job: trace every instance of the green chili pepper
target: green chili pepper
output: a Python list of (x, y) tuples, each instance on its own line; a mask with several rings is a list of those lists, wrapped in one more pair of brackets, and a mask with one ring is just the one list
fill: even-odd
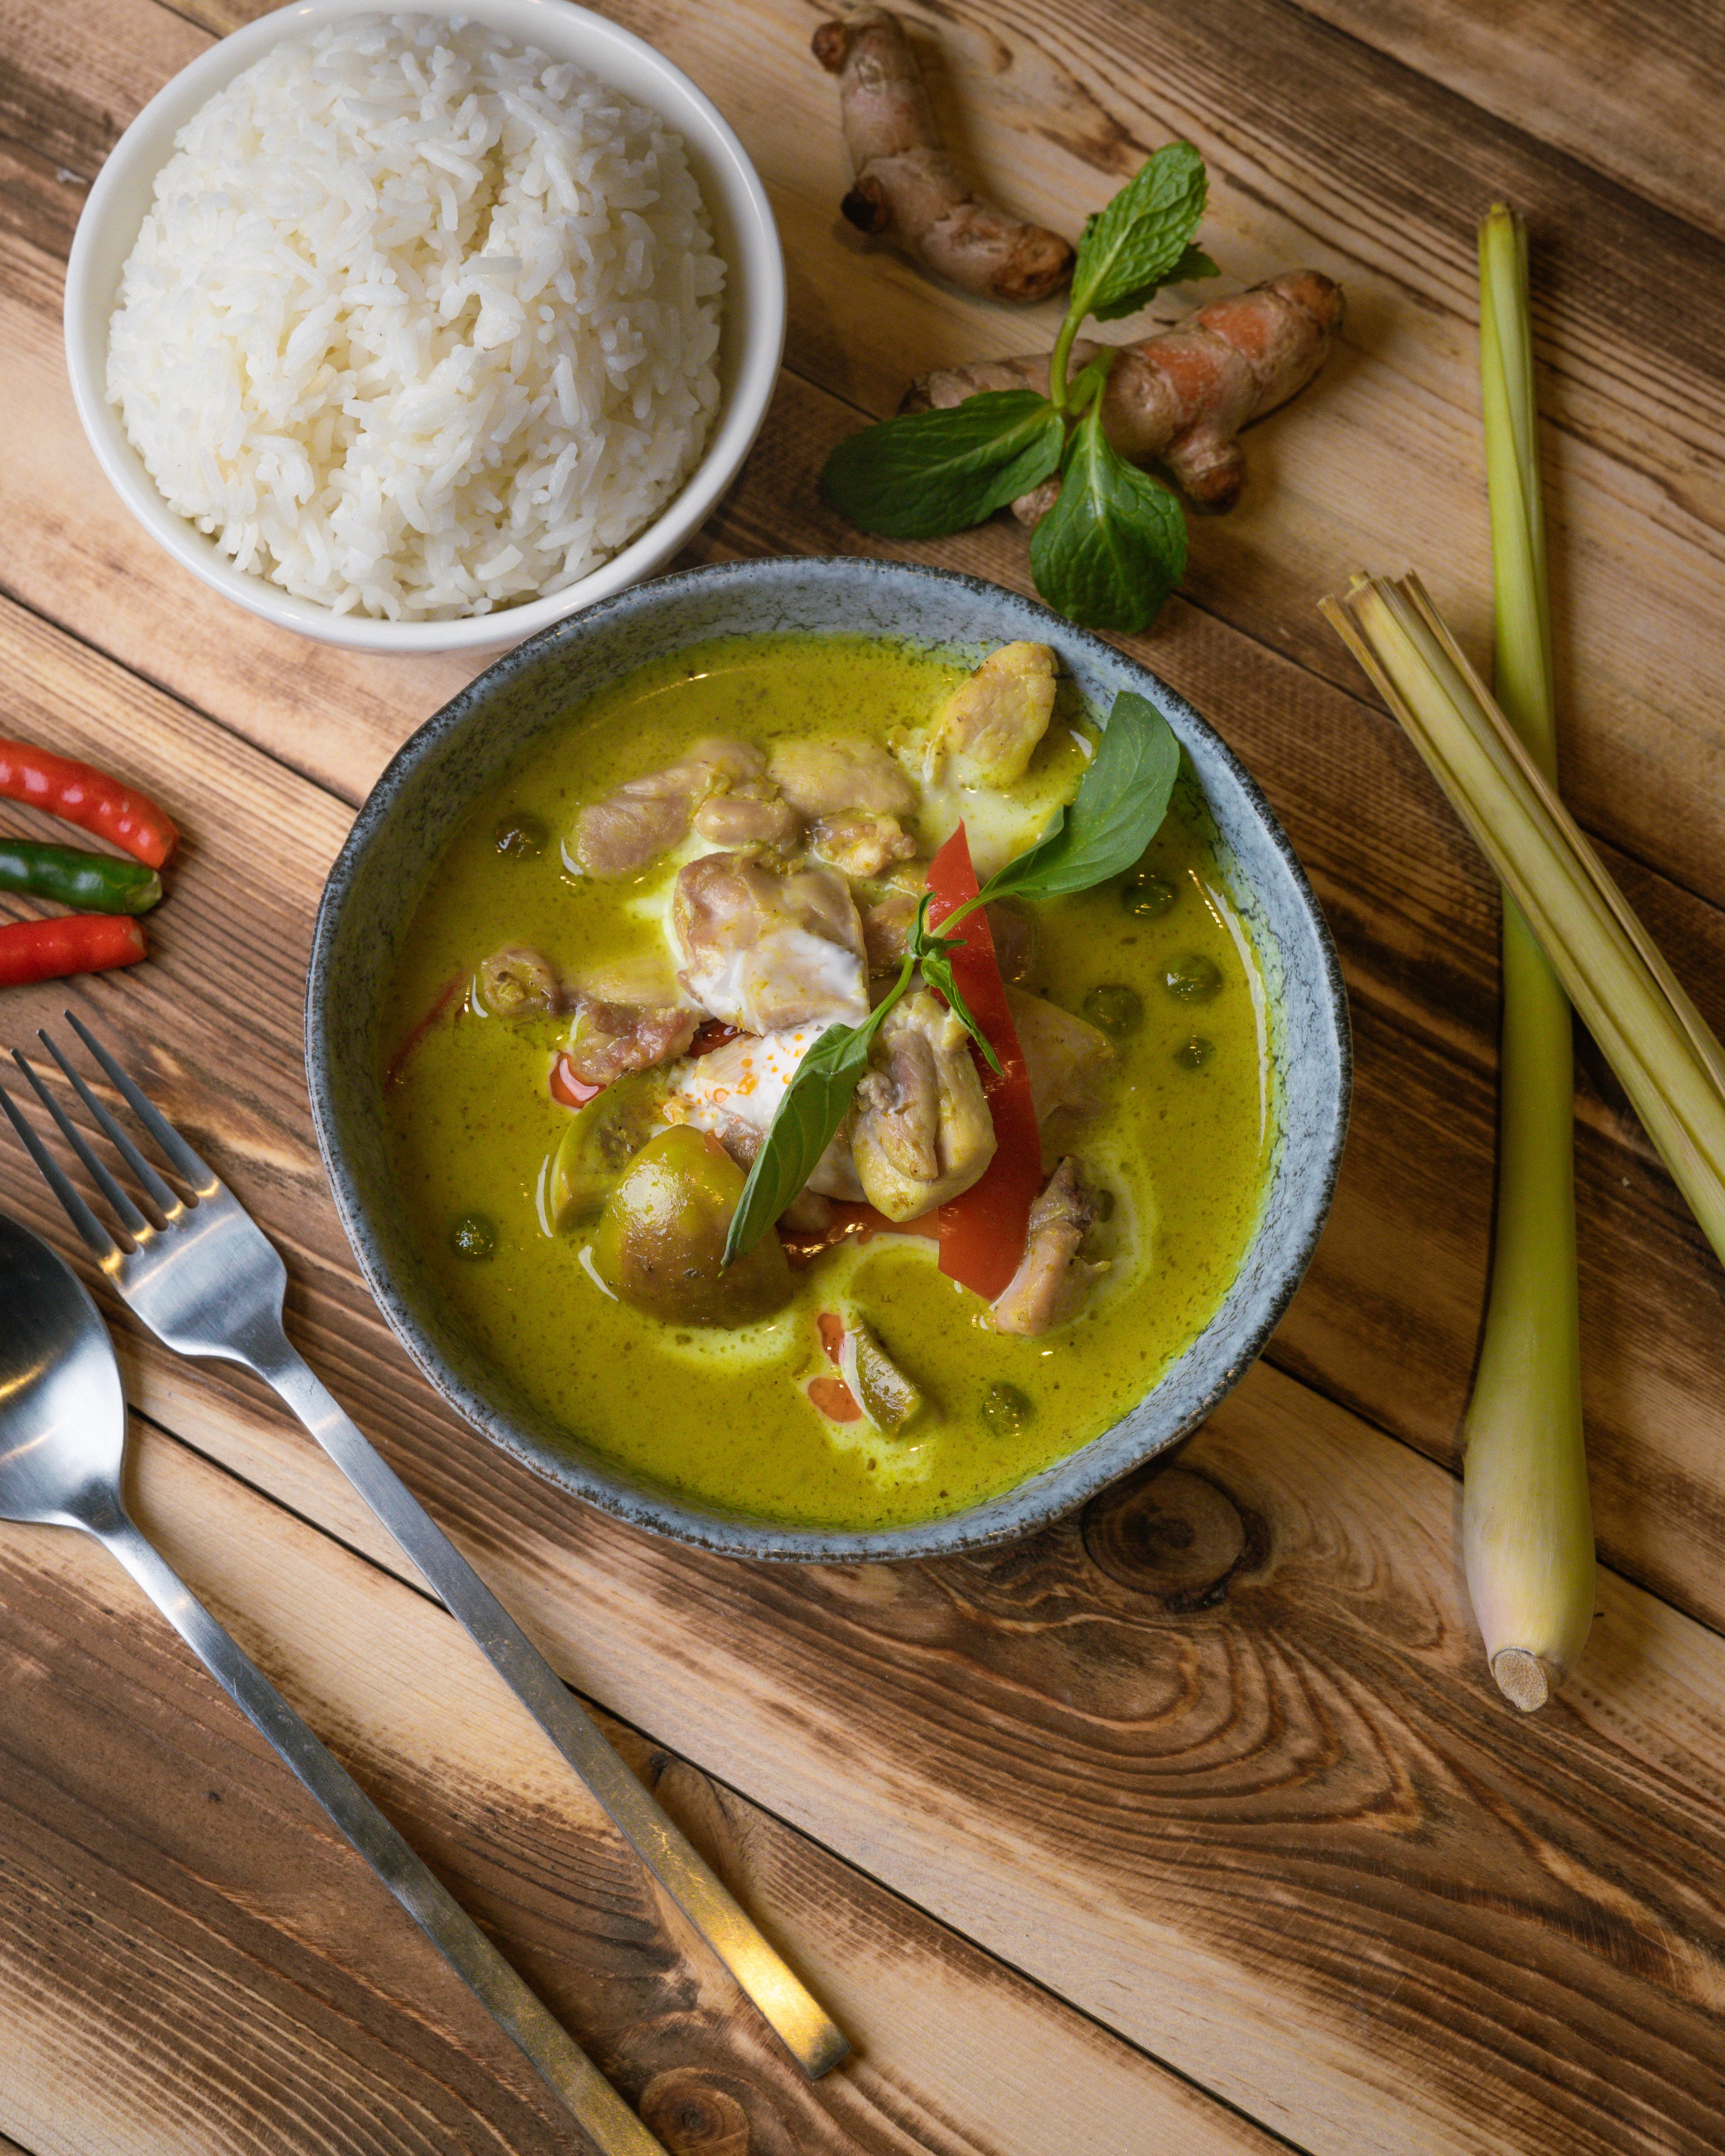
[(136, 915), (151, 910), (162, 896), (161, 880), (156, 871), (136, 860), (43, 843), (0, 836), (0, 888), (46, 898), (84, 912)]

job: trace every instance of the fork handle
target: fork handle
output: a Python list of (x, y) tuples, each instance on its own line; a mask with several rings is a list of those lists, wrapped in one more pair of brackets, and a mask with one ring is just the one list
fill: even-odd
[(216, 1620), (199, 1604), (123, 1510), (117, 1507), (85, 1522), (131, 1575), (449, 1963), (570, 2110), (603, 2156), (667, 2156), (662, 2144), (632, 2112), (471, 1918)]
[(347, 1414), (283, 1334), (279, 1350), (265, 1359), (254, 1343), (246, 1359), (318, 1441), (533, 1718), (811, 2077), (823, 2074), (845, 2056), (849, 2041), (766, 1939), (727, 1888), (629, 1769), (517, 1622)]

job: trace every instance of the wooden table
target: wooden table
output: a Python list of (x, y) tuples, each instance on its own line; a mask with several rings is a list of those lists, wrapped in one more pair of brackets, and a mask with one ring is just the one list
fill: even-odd
[[(517, 1470), (439, 1406), (362, 1292), (313, 1147), (300, 1060), (300, 987), (318, 888), (354, 810), (393, 749), (471, 670), (343, 657), (264, 628), (182, 575), (135, 529), (100, 480), (74, 418), (59, 345), (63, 262), (85, 188), (122, 125), (249, 0), (0, 0), (1, 727), (122, 767), (168, 803), (190, 837), (148, 968), (74, 988), (288, 1253), (291, 1328), (321, 1373), (536, 1634), (858, 2040), (855, 2063), (804, 2087), (321, 1456), (256, 1387), (167, 1358), (115, 1314), (133, 1403), (141, 1519), (681, 2156), (1065, 2156), (1100, 2152), (1707, 2152), (1725, 2145), (1725, 1281), (1599, 1061), (1584, 1057), (1578, 1152), (1588, 1417), (1603, 1573), (1586, 1664), (1548, 1712), (1518, 1720), (1487, 1685), (1457, 1573), (1455, 1440), (1481, 1313), (1492, 1173), (1496, 894), (1461, 831), (1312, 609), (1352, 567), (1416, 565), (1477, 649), (1489, 588), (1475, 364), (1474, 220), (1502, 192), (1531, 215), (1568, 796), (1716, 1024), (1725, 1019), (1725, 421), (1719, 395), (1725, 275), (1719, 4), (1490, 0), (1007, 0), (927, 14), (945, 123), (1002, 193), (1070, 230), (1171, 134), (1197, 141), (1214, 174), (1206, 243), (1237, 278), (1312, 263), (1348, 286), (1347, 339), (1317, 390), (1250, 437), (1250, 490), (1235, 516), (1196, 525), (1188, 588), (1134, 649), (1212, 716), (1260, 778), (1309, 867), (1345, 953), (1359, 1057), (1354, 1128), (1334, 1216), (1310, 1277), (1263, 1361), (1174, 1467), (1129, 1481), (1034, 1542), (972, 1560), (897, 1568), (750, 1568), (626, 1532)], [(0, 1528), (0, 2143), (44, 2156), (547, 2152), (571, 2140), (536, 2082), (106, 1558), (69, 1533)], [(1034, 346), (1048, 325), (959, 300), (846, 232), (832, 88), (806, 51), (819, 9), (786, 0), (622, 0), (614, 8), (715, 95), (767, 178), (791, 264), (788, 361), (762, 443), (693, 557), (855, 548), (813, 486), (827, 448), (929, 364)], [(1026, 588), (1023, 539), (1005, 524), (916, 552)], [(10, 1142), (0, 1146), (0, 1199), (67, 1245), (69, 1236)], [(6, 999), (8, 1043), (67, 999), (54, 990)]]

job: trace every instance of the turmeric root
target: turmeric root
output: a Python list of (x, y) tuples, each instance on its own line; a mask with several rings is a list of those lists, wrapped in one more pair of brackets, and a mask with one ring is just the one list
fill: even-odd
[(916, 59), (898, 19), (882, 8), (867, 6), (817, 28), (811, 49), (824, 69), (839, 76), (842, 122), (855, 179), (839, 207), (847, 220), (867, 234), (891, 237), (930, 270), (969, 293), (1029, 304), (1046, 298), (1069, 281), (1075, 249), (1058, 234), (1016, 218), (981, 199), (963, 181), (940, 141)]
[[(1236, 437), (1240, 429), (1294, 397), (1322, 368), (1341, 326), (1344, 310), (1342, 287), (1317, 271), (1289, 272), (1234, 297), (1211, 301), (1164, 331), (1120, 348), (1103, 392), (1102, 424), (1119, 454), (1137, 464), (1163, 463), (1194, 502), (1217, 511), (1234, 506), (1245, 483), (1245, 457)], [(1028, 388), (1047, 393), (1050, 358), (1041, 356), (974, 364), (918, 377), (900, 406), (903, 413), (950, 407), (983, 391)], [(1014, 515), (1034, 526), (1052, 506), (1060, 487), (1056, 477), (1014, 502)], [(1104, 347), (1081, 339), (1071, 348), (1075, 372)]]

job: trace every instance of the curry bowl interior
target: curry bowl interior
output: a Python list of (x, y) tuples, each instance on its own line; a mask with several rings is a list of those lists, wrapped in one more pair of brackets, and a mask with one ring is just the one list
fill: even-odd
[[(306, 1005), (309, 1085), (320, 1144), (344, 1224), (371, 1289), (413, 1357), (439, 1391), (489, 1438), (556, 1482), (630, 1522), (735, 1554), (817, 1560), (924, 1556), (1014, 1537), (1060, 1516), (1135, 1466), (1179, 1441), (1245, 1373), (1301, 1277), (1327, 1209), (1346, 1127), (1351, 1070), (1345, 1002), (1334, 950), (1303, 873), (1261, 795), (1223, 742), (1186, 702), (1130, 659), (1034, 603), (966, 577), (905, 565), (846, 559), (757, 561), (697, 569), (629, 590), (547, 630), (499, 661), (415, 732), (377, 783), (330, 875), (316, 925)], [(1102, 714), (1122, 689), (1147, 696), (1168, 717), (1207, 802), (1231, 895), (1253, 933), (1269, 1004), (1275, 1154), (1257, 1225), (1232, 1283), (1205, 1327), (1122, 1420), (1049, 1468), (991, 1500), (926, 1523), (868, 1531), (822, 1532), (722, 1512), (624, 1475), (536, 1408), (455, 1324), (417, 1250), (395, 1176), (382, 1104), (379, 1029), (386, 989), (428, 878), (476, 797), (586, 696), (645, 662), (720, 635), (876, 634), (927, 649), (967, 654), (1019, 637), (1051, 644), (1090, 706)]]

